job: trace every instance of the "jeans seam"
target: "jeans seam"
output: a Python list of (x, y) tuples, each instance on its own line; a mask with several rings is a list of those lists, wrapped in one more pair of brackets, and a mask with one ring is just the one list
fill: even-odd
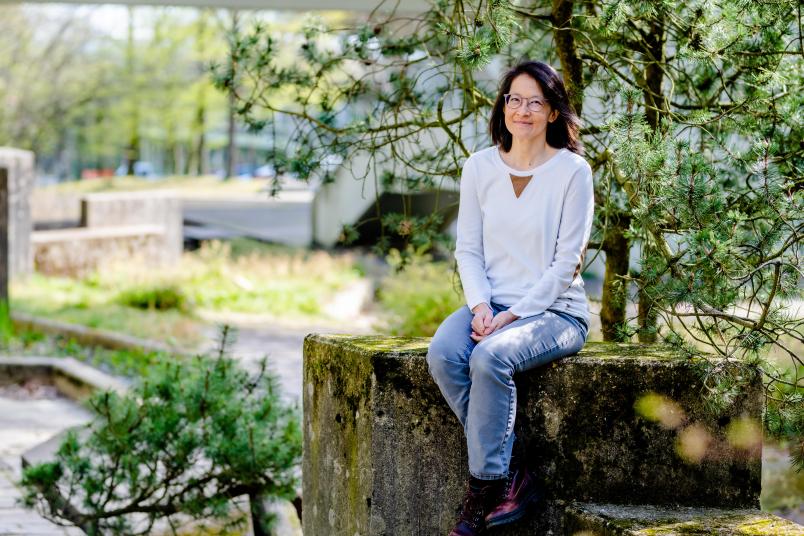
[[(498, 455), (501, 459), (504, 453), (505, 445), (508, 439), (513, 431), (513, 424), (510, 425), (510, 432), (509, 429), (509, 423), (511, 423), (511, 419), (512, 411), (515, 413), (516, 409), (512, 402), (513, 396), (509, 393), (509, 405), (506, 424), (506, 430), (502, 441), (499, 448)], [(513, 373), (512, 373), (510, 382), (513, 383)], [(512, 390), (516, 389), (515, 383)]]
[(532, 360), (537, 357), (551, 353), (560, 348), (568, 346), (561, 342), (558, 342), (548, 350), (542, 352), (533, 354), (529, 356), (525, 359), (518, 363), (514, 368), (514, 372), (520, 372), (521, 365)]

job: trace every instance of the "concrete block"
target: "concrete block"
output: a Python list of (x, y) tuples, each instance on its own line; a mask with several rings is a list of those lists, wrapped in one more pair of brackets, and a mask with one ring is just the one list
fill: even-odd
[[(622, 504), (673, 504), (735, 508), (758, 508), (762, 449), (730, 447), (725, 437), (729, 424), (738, 419), (760, 420), (764, 395), (759, 378), (722, 414), (711, 414), (703, 403), (699, 375), (691, 364), (673, 357), (659, 346), (589, 343), (579, 355), (561, 359), (553, 364), (517, 376), (519, 419), (523, 424), (526, 456), (547, 487), (547, 498), (541, 511), (527, 520), (494, 533), (504, 535), (559, 533), (562, 500)], [(309, 335), (304, 344), (304, 395), (303, 518), (305, 534), (371, 535), (447, 533), (457, 516), (468, 470), (463, 432), (428, 372), (425, 357), (429, 339)], [(675, 426), (663, 426), (637, 412), (636, 405), (644, 396), (673, 401), (677, 419)], [(682, 459), (677, 449), (684, 432), (693, 429), (704, 434), (712, 448), (694, 462)]]
[(139, 260), (150, 266), (164, 264), (175, 257), (175, 248), (166, 246), (168, 239), (163, 226), (142, 224), (136, 225), (101, 227), (81, 227), (77, 228), (39, 231), (32, 233), (31, 241), (33, 245), (35, 267), (38, 272), (49, 275), (82, 276), (90, 273), (108, 263), (130, 260)]
[(8, 224), (9, 258), (8, 270), (10, 278), (29, 274), (33, 269), (33, 258), (30, 237), (32, 228), (30, 199), (35, 179), (34, 156), (33, 152), (7, 147), (0, 147), (0, 168), (5, 168), (8, 173), (8, 193), (9, 213)]
[(183, 250), (183, 227), (182, 204), (177, 193), (166, 190), (156, 191), (96, 193), (85, 195), (81, 202), (81, 225), (88, 228), (105, 227), (122, 227), (138, 225), (154, 225), (163, 227), (164, 243), (160, 261), (166, 264), (178, 262)]
[(31, 215), (34, 228), (43, 230), (60, 228), (79, 227), (81, 218), (81, 201), (84, 194), (75, 192), (54, 191), (46, 188), (34, 189), (31, 198)]

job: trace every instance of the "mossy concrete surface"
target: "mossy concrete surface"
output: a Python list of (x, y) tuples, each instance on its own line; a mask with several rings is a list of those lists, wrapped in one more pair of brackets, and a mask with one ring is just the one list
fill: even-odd
[(804, 536), (804, 527), (793, 522), (755, 509), (719, 509), (715, 508), (635, 506), (604, 504), (574, 503), (565, 510), (564, 534), (575, 536), (765, 536)]
[[(530, 462), (546, 485), (548, 495), (539, 514), (494, 534), (504, 536), (531, 534), (559, 534), (564, 510), (553, 505), (573, 501), (626, 504), (678, 504), (735, 508), (758, 508), (762, 452), (724, 448), (726, 429), (734, 418), (760, 419), (763, 401), (759, 379), (722, 414), (710, 414), (702, 400), (702, 384), (693, 367), (660, 346), (589, 343), (581, 353), (517, 376), (519, 419), (525, 430), (522, 439)], [(428, 372), (425, 356), (429, 340), (392, 337), (362, 337), (309, 335), (304, 344), (304, 451), (303, 468), (304, 534), (314, 535), (421, 535), (446, 534), (457, 516), (468, 472), (464, 433)], [(676, 428), (667, 428), (637, 413), (636, 402), (650, 392), (674, 401), (684, 413)], [(686, 462), (675, 452), (679, 431), (690, 424), (707, 433), (713, 448), (696, 463)]]

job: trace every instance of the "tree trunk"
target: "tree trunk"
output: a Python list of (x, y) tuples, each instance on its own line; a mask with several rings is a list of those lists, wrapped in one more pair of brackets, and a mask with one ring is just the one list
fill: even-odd
[(271, 528), (273, 517), (265, 507), (264, 497), (257, 493), (249, 493), (249, 500), (253, 532), (254, 536), (272, 536)]
[(127, 62), (127, 68), (129, 79), (135, 87), (131, 99), (129, 141), (125, 152), (125, 156), (127, 171), (127, 175), (135, 175), (135, 163), (139, 159), (140, 147), (139, 124), (140, 120), (139, 113), (139, 109), (138, 92), (136, 87), (137, 83), (137, 75), (135, 71), (135, 62), (134, 58), (135, 54), (134, 31), (134, 7), (128, 7), (128, 30), (126, 56)]
[(232, 10), (232, 23), (230, 45), (230, 66), (232, 79), (228, 99), (228, 142), (226, 154), (226, 163), (225, 178), (229, 179), (235, 176), (236, 158), (236, 142), (235, 138), (236, 134), (235, 130), (236, 124), (236, 99), (235, 95), (236, 85), (236, 76), (235, 41), (238, 29), (238, 11)]
[[(198, 84), (196, 95), (196, 104), (193, 128), (195, 142), (192, 152), (193, 156), (189, 159), (193, 161), (192, 172), (198, 175), (204, 175), (208, 174), (208, 168), (205, 156), (206, 148), (205, 132), (206, 128), (206, 106), (207, 88), (205, 80), (201, 80)], [(200, 12), (196, 30), (196, 51), (198, 62), (203, 64), (204, 59), (206, 56), (206, 47), (208, 10), (205, 9)]]
[[(664, 18), (659, 14), (650, 26), (651, 32), (645, 36), (645, 56), (649, 61), (644, 69), (643, 75), (647, 87), (643, 89), (646, 121), (653, 132), (666, 129), (666, 125), (662, 125), (661, 120), (668, 112), (668, 102), (662, 91), (664, 73), (662, 69), (666, 62), (664, 47), (666, 38), (666, 33), (664, 25)], [(656, 341), (657, 314), (652, 309), (651, 293), (647, 283), (643, 279), (639, 285), (638, 300), (638, 337), (640, 342), (649, 343)], [(645, 252), (643, 245), (643, 253), (642, 257), (644, 266)]]
[(601, 316), (602, 331), (604, 341), (622, 341), (626, 339), (618, 329), (626, 320), (627, 287), (624, 281), (618, 281), (620, 276), (628, 275), (629, 269), (630, 243), (624, 232), (628, 227), (628, 218), (621, 216), (618, 221), (609, 224), (601, 247), (606, 254), (605, 271), (602, 299)]
[(638, 336), (639, 342), (646, 343), (656, 342), (657, 338), (656, 325), (657, 327), (657, 315), (655, 311), (652, 307), (652, 300), (649, 296), (649, 294), (644, 288), (640, 288), (639, 292), (638, 315), (638, 326), (639, 324)]
[(563, 72), (563, 80), (571, 103), (576, 115), (581, 116), (583, 103), (583, 88), (582, 61), (578, 55), (573, 32), (571, 28), (574, 4), (573, 0), (553, 0), (552, 10), (553, 34), (557, 52)]

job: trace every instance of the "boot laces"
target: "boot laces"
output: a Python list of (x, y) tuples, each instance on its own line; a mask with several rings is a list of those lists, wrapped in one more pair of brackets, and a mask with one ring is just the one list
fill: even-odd
[(463, 507), (459, 520), (467, 522), (475, 528), (479, 528), (482, 524), (486, 514), (485, 510), (487, 499), (487, 494), (488, 490), (478, 491), (473, 491), (468, 489), (464, 498)]

